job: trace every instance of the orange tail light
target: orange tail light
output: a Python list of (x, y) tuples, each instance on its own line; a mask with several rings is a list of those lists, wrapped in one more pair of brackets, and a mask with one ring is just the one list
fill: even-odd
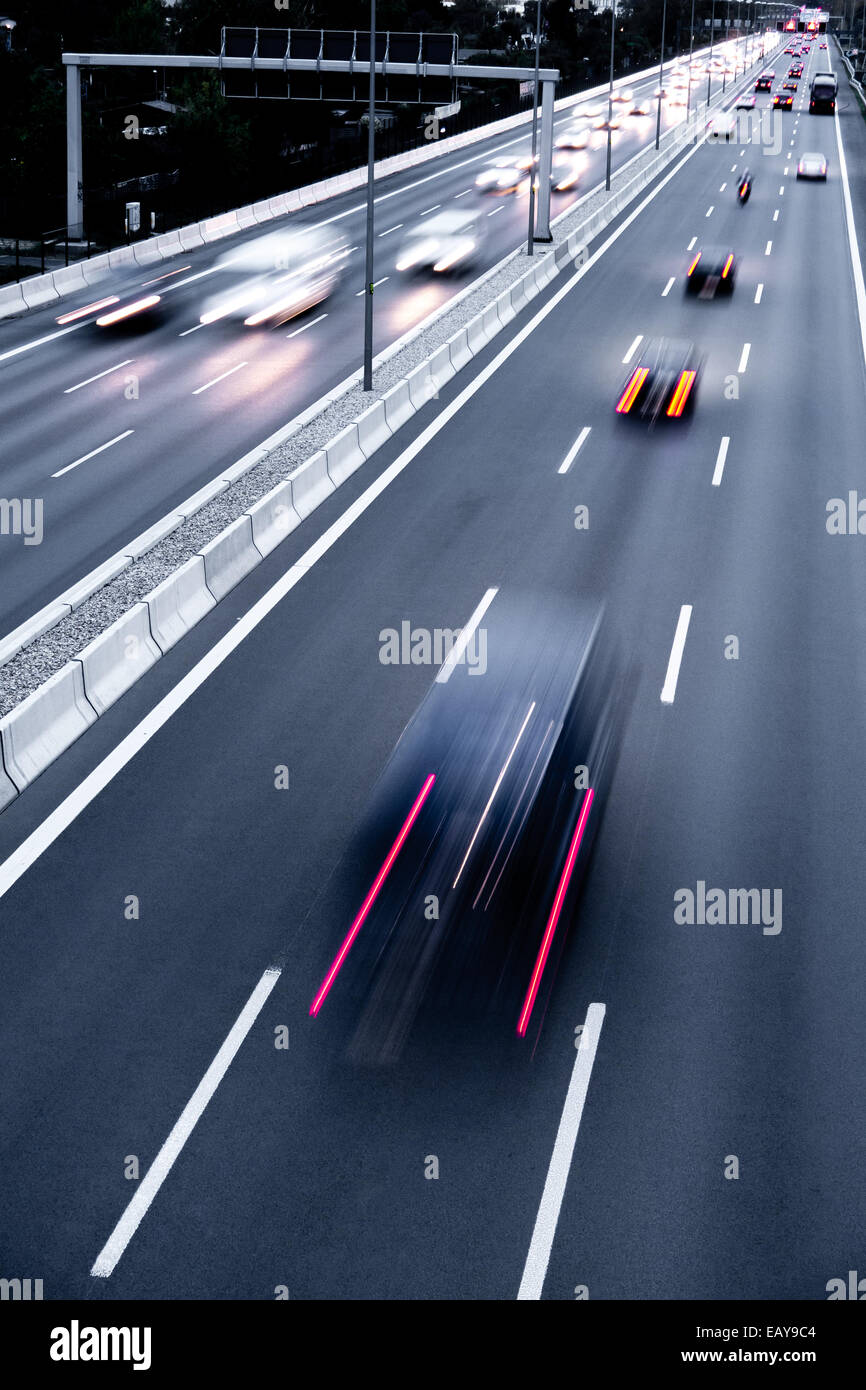
[(682, 414), (695, 381), (696, 375), (696, 370), (683, 370), (666, 412), (668, 417), (680, 417)]
[(649, 373), (649, 369), (645, 367), (637, 367), (633, 373), (616, 407), (617, 413), (628, 413), (634, 402)]

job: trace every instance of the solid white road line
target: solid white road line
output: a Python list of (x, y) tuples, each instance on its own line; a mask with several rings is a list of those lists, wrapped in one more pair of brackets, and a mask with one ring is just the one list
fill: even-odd
[(270, 967), (263, 974), (230, 1031), (158, 1153), (90, 1270), (93, 1277), (109, 1278), (113, 1271), (221, 1081), (281, 975), (280, 968)]
[(206, 325), (199, 323), (188, 329), (182, 332), (177, 336), (181, 337), (186, 336), (191, 333), (197, 331)]
[(455, 666), (462, 656), (478, 625), (499, 589), (494, 587), (487, 590), (471, 616), (467, 624), (461, 631), (460, 636), (451, 649), (436, 677), (437, 683), (445, 683), (449, 678)]
[(755, 304), (760, 304), (764, 286), (762, 282), (757, 285), (754, 301)]
[(106, 450), (130, 435), (134, 432), (133, 429), (128, 429), (114, 438), (56, 472), (52, 474), (52, 478), (58, 478)]
[(591, 427), (584, 427), (574, 443), (569, 450), (558, 469), (558, 474), (563, 474), (567, 473), (577, 454), (585, 441), (588, 437), (591, 431)]
[(738, 373), (744, 373), (747, 367), (750, 351), (751, 343), (745, 343), (742, 350), (739, 364), (737, 369)]
[(285, 336), (290, 339), (302, 333), (311, 328), (323, 320), (328, 317), (328, 313), (323, 313), (313, 320), (292, 331)]
[(701, 147), (693, 145), (679, 162), (653, 188), (631, 213), (494, 357), (306, 551), (235, 623), (199, 660), (196, 664), (67, 796), (0, 864), (0, 901), (12, 887), (207, 680), (311, 570), (391, 484), (463, 408), (575, 288)]
[(9, 359), (27, 351), (62, 337), (85, 326), (85, 323), (78, 323), (49, 334), (36, 340), (31, 341), (13, 349), (0, 353), (0, 362)]
[(233, 374), (248, 364), (247, 360), (238, 364), (211, 381), (196, 389), (191, 394), (197, 395), (209, 389)]
[(540, 1300), (582, 1117), (606, 1009), (603, 1003), (591, 1003), (588, 1008), (555, 1141), (554, 1146), (517, 1297), (519, 1301)]
[(384, 231), (378, 234), (379, 239), (380, 239), (389, 235), (393, 232), (403, 227), (404, 223), (399, 223)]
[(674, 637), (665, 679), (660, 698), (663, 703), (673, 703), (675, 695), (680, 667), (692, 610), (692, 605), (682, 605)]
[(64, 394), (70, 394), (93, 382), (102, 378), (132, 363), (136, 359), (126, 359), (126, 360), (87, 379), (71, 387), (64, 390)]
[(661, 293), (662, 297), (666, 297), (675, 283), (675, 277), (671, 277), (668, 281), (665, 287)]
[(712, 478), (712, 486), (719, 486), (721, 482), (730, 441), (730, 437), (724, 436), (721, 441), (718, 453)]
[(638, 347), (643, 340), (643, 335), (641, 334), (636, 337), (632, 343), (623, 359), (622, 358), (623, 365), (627, 365), (631, 360)]
[(866, 362), (866, 292), (851, 198), (847, 167), (842, 140), (838, 109), (834, 114), (841, 181), (848, 239), (863, 354)]

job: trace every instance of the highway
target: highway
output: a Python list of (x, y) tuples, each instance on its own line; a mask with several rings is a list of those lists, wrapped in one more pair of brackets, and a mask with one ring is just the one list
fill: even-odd
[[(165, 296), (167, 319), (149, 332), (106, 332), (85, 321), (59, 329), (55, 319), (110, 294), (109, 281), (0, 325), (0, 426), (4, 438), (3, 495), (43, 499), (44, 535), (40, 546), (25, 546), (20, 537), (0, 537), (5, 582), (0, 593), (0, 638), (7, 635), (303, 410), (360, 368), (363, 348), (364, 190), (355, 190), (259, 228), (141, 271), (140, 283)], [(499, 197), (475, 192), (474, 179), (490, 160), (529, 156), (531, 139), (528, 125), (380, 181), (377, 194), (375, 254), (375, 352), (389, 346), (483, 271), (526, 240), (528, 194)], [(199, 317), (215, 259), (244, 241), (280, 225), (327, 227), (344, 238), (350, 251), (342, 284), (327, 302), (275, 332), (220, 323), (201, 327)], [(443, 277), (402, 277), (395, 269), (400, 239), (407, 227), (445, 207), (478, 207), (487, 233), (477, 264)], [(573, 155), (585, 167), (575, 191), (551, 195), (553, 217), (604, 178), (605, 133), (595, 133), (596, 148)], [(614, 170), (655, 137), (655, 116), (623, 118), (623, 127), (613, 133)], [(663, 129), (682, 117), (685, 108), (664, 104)], [(635, 93), (652, 96), (656, 78), (637, 84)], [(572, 120), (568, 111), (556, 116), (557, 131)]]
[[(861, 321), (849, 246), (838, 134), (852, 184), (866, 173), (866, 130), (852, 99), (833, 117), (808, 115), (808, 78), (827, 56), (815, 47), (779, 145), (698, 144), (591, 246), (589, 263), (554, 285), (271, 555), (0, 817), (0, 1051), (3, 1267), (42, 1276), (47, 1299), (271, 1299), (280, 1285), (295, 1299), (568, 1299), (824, 1299), (827, 1281), (862, 1266), (866, 938), (860, 921), (866, 878), (858, 842), (866, 764), (866, 585), (856, 537), (827, 534), (827, 502), (861, 486), (866, 407)], [(525, 1046), (443, 1021), (389, 1069), (349, 1067), (335, 1043), (342, 1003), (311, 1019), (310, 1001), (358, 905), (342, 891), (341, 861), (378, 773), (435, 674), (429, 667), (381, 664), (380, 633), (388, 627), (461, 627), (490, 590), (601, 599), (634, 675), (633, 704), (587, 883), (540, 1030)], [(614, 413), (637, 337), (691, 338), (707, 356), (694, 418), (648, 430)], [(677, 923), (674, 894), (701, 885), (782, 894), (774, 927)], [(188, 409), (174, 495), (166, 479), (132, 497), (114, 538), (208, 477), (218, 458), (194, 452), (202, 422)], [(740, 261), (730, 300), (684, 298), (683, 279), (694, 249), (730, 244)], [(562, 1117), (574, 1118), (573, 1069), (592, 1066), (567, 1184), (545, 1188)], [(209, 370), (195, 334), (173, 346), (171, 411)], [(40, 364), (56, 394), (72, 367), (63, 341), (15, 368), (25, 386)], [(828, 183), (797, 182), (796, 159), (810, 149), (828, 155)], [(528, 1260), (537, 1218), (551, 1238), (540, 1287)], [(737, 206), (735, 173), (748, 161), (755, 180), (749, 204)], [(575, 1030), (589, 1020), (597, 1049), (590, 1064), (575, 1050)], [(42, 458), (59, 458), (61, 410), (54, 411)], [(227, 394), (212, 401), (227, 433), (239, 411)], [(691, 611), (678, 666), (671, 659), (683, 607)], [(63, 445), (69, 458), (85, 443), (84, 414)], [(100, 482), (81, 469), (80, 513)], [(259, 436), (278, 408), (257, 399)], [(151, 1187), (123, 1176), (133, 1154)], [(111, 357), (101, 346), (79, 374)], [(11, 856), (26, 841), (29, 869)]]

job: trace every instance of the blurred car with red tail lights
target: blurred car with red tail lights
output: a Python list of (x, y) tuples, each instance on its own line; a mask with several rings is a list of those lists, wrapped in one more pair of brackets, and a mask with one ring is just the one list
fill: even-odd
[(428, 693), (398, 741), (366, 808), (352, 846), (339, 871), (339, 896), (347, 912), (324, 953), (309, 1013), (332, 1021), (352, 1061), (380, 1064), (397, 1060), (411, 1032), (426, 1022), (440, 1028), (462, 1022), (509, 1045), (529, 1047), (545, 1013), (613, 775), (626, 705), (627, 682), (599, 606), (546, 595), (498, 595), (471, 628), (450, 634), (454, 641)]
[(218, 259), (211, 292), (205, 301), (200, 317), (201, 324), (212, 324), (222, 320), (241, 322), (247, 327), (275, 326), (294, 318), (327, 299), (340, 283), (348, 250), (342, 237), (323, 228), (292, 231), (282, 229), (257, 237), (225, 253)]
[(618, 395), (615, 410), (622, 418), (637, 418), (652, 423), (664, 418), (678, 420), (689, 417), (694, 408), (704, 361), (692, 342), (683, 339), (651, 338), (643, 344), (636, 365), (632, 367)]
[(733, 294), (737, 270), (736, 254), (728, 248), (708, 247), (696, 252), (690, 262), (686, 272), (685, 292), (703, 299), (713, 298), (718, 294)]

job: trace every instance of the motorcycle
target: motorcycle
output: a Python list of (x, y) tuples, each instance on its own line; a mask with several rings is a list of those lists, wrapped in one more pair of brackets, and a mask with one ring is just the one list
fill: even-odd
[(738, 184), (737, 195), (740, 205), (745, 205), (749, 198), (751, 192), (752, 176), (748, 170), (745, 170), (739, 180)]

